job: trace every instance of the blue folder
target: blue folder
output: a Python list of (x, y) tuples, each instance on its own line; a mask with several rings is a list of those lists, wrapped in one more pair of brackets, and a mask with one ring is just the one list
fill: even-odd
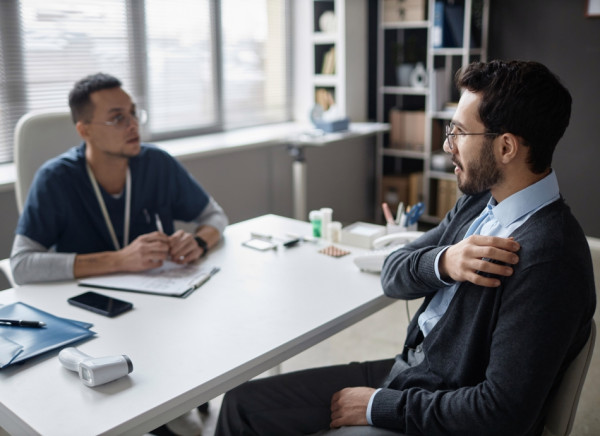
[(97, 334), (90, 330), (91, 324), (58, 317), (21, 302), (18, 302), (0, 307), (0, 318), (41, 321), (47, 325), (43, 328), (20, 327), (0, 325), (0, 368), (17, 363), (38, 355), (90, 337)]

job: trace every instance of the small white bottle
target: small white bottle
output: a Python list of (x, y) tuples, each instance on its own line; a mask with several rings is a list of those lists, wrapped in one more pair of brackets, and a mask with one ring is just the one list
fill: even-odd
[(331, 223), (332, 219), (333, 210), (330, 208), (320, 208), (321, 216), (321, 235), (322, 239), (326, 240), (330, 240), (329, 233), (329, 224)]
[(340, 243), (341, 241), (342, 226), (341, 222), (337, 221), (332, 221), (334, 222), (329, 223), (328, 230), (329, 240), (334, 243)]

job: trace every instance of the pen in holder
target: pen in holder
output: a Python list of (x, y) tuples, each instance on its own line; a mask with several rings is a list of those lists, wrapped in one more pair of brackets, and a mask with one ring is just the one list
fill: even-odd
[(382, 203), (382, 208), (386, 221), (386, 228), (387, 234), (417, 231), (418, 221), (424, 211), (424, 204), (420, 202), (411, 207), (410, 206), (404, 209), (404, 204), (401, 202), (398, 206), (396, 217), (395, 220), (388, 205), (386, 202)]

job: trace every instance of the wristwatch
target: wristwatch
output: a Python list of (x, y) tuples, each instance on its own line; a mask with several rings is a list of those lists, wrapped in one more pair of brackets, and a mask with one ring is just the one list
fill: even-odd
[(207, 254), (208, 250), (208, 245), (206, 241), (201, 237), (196, 235), (194, 238), (198, 245), (203, 251), (203, 252), (201, 255), (201, 257), (203, 257)]

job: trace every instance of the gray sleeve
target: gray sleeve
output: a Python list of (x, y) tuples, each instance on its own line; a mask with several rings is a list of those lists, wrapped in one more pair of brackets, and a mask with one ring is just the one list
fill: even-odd
[(76, 253), (57, 253), (50, 250), (32, 239), (25, 236), (17, 234), (13, 243), (10, 261), (14, 282), (20, 285), (37, 282), (43, 282), (65, 280), (72, 280), (74, 277), (73, 269)]
[(209, 202), (202, 212), (195, 220), (193, 221), (199, 225), (208, 225), (213, 227), (217, 229), (221, 235), (222, 235), (225, 228), (229, 222), (227, 217), (220, 205), (216, 202), (212, 196), (209, 198)]

